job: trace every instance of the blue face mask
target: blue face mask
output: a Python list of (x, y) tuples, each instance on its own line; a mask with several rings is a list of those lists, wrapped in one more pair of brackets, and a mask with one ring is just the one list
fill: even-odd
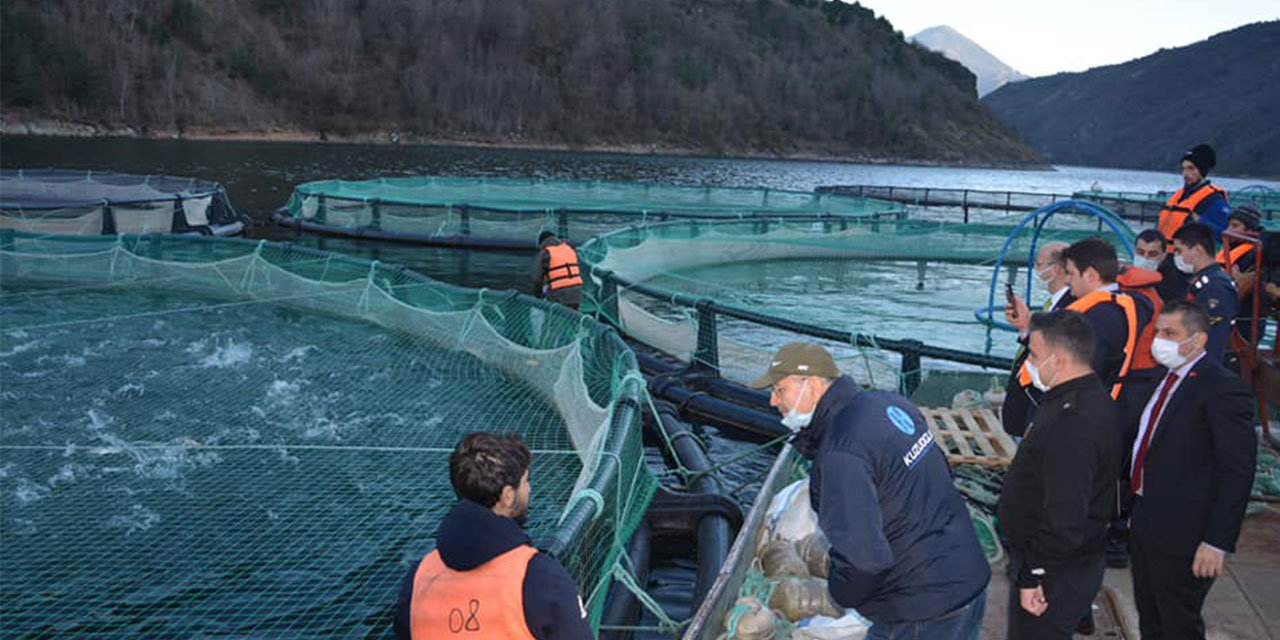
[[(812, 419), (814, 413), (812, 410), (803, 414), (798, 413), (794, 406), (782, 417), (781, 422), (792, 431), (795, 432), (809, 425)], [(806, 379), (798, 396), (796, 406), (800, 405), (808, 388), (808, 379)]]

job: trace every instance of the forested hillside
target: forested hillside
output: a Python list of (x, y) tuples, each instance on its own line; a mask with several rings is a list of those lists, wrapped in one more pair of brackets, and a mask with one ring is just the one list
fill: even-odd
[(0, 1), (0, 94), (7, 118), (38, 117), (148, 133), (206, 131), (306, 131), (331, 136), (394, 132), (402, 139), (583, 146), (641, 146), (718, 153), (809, 153), (954, 162), (1036, 162), (1036, 155), (974, 99), (974, 76), (957, 63), (903, 40), (890, 24), (859, 5), (815, 0), (502, 0), (101, 0)]
[(1053, 163), (1176, 171), (1181, 154), (1196, 143), (1209, 142), (1217, 151), (1217, 173), (1280, 176), (1280, 113), (1280, 20), (1243, 26), (1185, 47), (1166, 49), (1126, 63), (1023, 81), (1000, 88), (983, 99)]

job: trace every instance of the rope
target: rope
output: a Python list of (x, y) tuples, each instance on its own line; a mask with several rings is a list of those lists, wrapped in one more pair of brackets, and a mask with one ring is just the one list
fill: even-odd
[(669, 616), (655, 600), (638, 584), (630, 571), (623, 567), (621, 561), (613, 565), (612, 577), (632, 593), (645, 609), (658, 620), (658, 631), (675, 635), (688, 624), (690, 620), (676, 621)]

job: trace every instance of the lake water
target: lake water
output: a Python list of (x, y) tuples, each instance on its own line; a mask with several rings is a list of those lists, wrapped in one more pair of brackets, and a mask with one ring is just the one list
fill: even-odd
[[(446, 475), (448, 452), (459, 438), (485, 420), (520, 426), (531, 448), (572, 451), (561, 417), (530, 388), (466, 353), (452, 352), (360, 321), (300, 312), (267, 304), (225, 305), (225, 300), (124, 288), (22, 288), (0, 289), (0, 548), (5, 596), (0, 602), (6, 635), (113, 637), (386, 637), (399, 584), (415, 561), (432, 548), (437, 526), (454, 499)], [(535, 540), (548, 540), (581, 466), (575, 454), (535, 456), (529, 530)]]

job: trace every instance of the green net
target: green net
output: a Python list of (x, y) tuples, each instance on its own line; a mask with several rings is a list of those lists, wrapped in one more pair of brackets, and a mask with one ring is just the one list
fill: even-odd
[(390, 626), (397, 588), (413, 564), (433, 547), (437, 524), (454, 501), (446, 460), (463, 432), (520, 432), (533, 450), (530, 532), (539, 547), (554, 552), (576, 580), (597, 626), (614, 564), (646, 508), (656, 483), (644, 465), (639, 426), (643, 384), (632, 355), (612, 331), (563, 308), (519, 295), (451, 287), (402, 269), (287, 245), (161, 235), (58, 239), (0, 232), (0, 584), (3, 630), (17, 635), (318, 637), (383, 635)]
[[(767, 319), (776, 324), (796, 323), (869, 337), (864, 345), (824, 342), (844, 371), (863, 384), (902, 390), (905, 376), (919, 372), (919, 365), (904, 362), (899, 352), (878, 348), (876, 342), (916, 340), (940, 348), (1005, 357), (1013, 356), (1017, 345), (1011, 334), (992, 332), (975, 318), (975, 310), (988, 304), (995, 260), (1008, 241), (1002, 282), (1008, 279), (1022, 292), (1034, 228), (1030, 224), (1014, 235), (1014, 222), (962, 224), (920, 220), (761, 220), (745, 221), (677, 221), (638, 226), (599, 236), (581, 247), (579, 254), (593, 271), (587, 290), (587, 301), (634, 338), (690, 362), (711, 354), (723, 377), (742, 383), (756, 376), (769, 355), (781, 344), (798, 339), (797, 334), (726, 312), (708, 321), (708, 303)], [(1065, 215), (1053, 217), (1040, 231), (1038, 242), (1073, 241), (1098, 234), (1098, 220)], [(1048, 295), (1036, 281), (1030, 298), (1035, 305)], [(936, 359), (927, 365), (938, 370), (961, 367)]]
[(123, 233), (150, 233), (191, 232), (225, 234), (238, 233), (244, 226), (221, 185), (206, 180), (158, 175), (134, 175), (103, 172), (42, 169), (0, 169), (0, 229), (11, 229), (36, 234), (92, 235)]
[(548, 229), (573, 242), (583, 242), (595, 235), (640, 222), (676, 218), (734, 218), (760, 216), (812, 216), (855, 217), (902, 214), (902, 205), (855, 197), (784, 190), (610, 182), (554, 181), (533, 179), (422, 177), (349, 181), (333, 180), (299, 184), (281, 212), (285, 221), (352, 233), (374, 230), (388, 237), (418, 238), (459, 237), (503, 239), (532, 247), (538, 233)]

